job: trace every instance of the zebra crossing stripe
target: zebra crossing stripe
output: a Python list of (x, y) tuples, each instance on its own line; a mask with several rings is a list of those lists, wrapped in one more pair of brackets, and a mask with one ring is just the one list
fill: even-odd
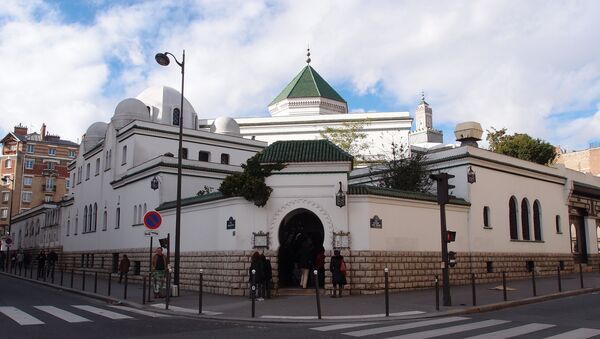
[(562, 333), (554, 336), (548, 337), (545, 339), (572, 339), (587, 338), (595, 336), (600, 335), (600, 329), (580, 328), (574, 330)]
[(494, 326), (510, 322), (509, 321), (501, 320), (496, 320), (492, 319), (473, 323), (470, 323), (437, 329), (419, 332), (398, 336), (391, 337), (386, 339), (413, 339), (429, 338), (463, 332), (482, 328)]
[(58, 318), (71, 323), (89, 322), (92, 321), (88, 319), (67, 311), (58, 308), (53, 306), (34, 306), (35, 308), (45, 312)]
[(135, 318), (122, 314), (103, 309), (92, 306), (86, 305), (71, 305), (74, 307), (91, 313), (105, 317), (111, 319), (133, 319)]
[(158, 313), (151, 312), (131, 307), (121, 306), (111, 305), (112, 308), (119, 309), (129, 312), (135, 313), (155, 318), (168, 317), (172, 317), (169, 315)]
[(511, 338), (516, 336), (523, 335), (538, 331), (552, 327), (556, 325), (537, 323), (532, 323), (525, 325), (516, 327), (498, 331), (470, 337), (466, 339), (500, 339)]
[(374, 325), (378, 323), (347, 323), (345, 324), (341, 324), (331, 325), (313, 328), (311, 328), (311, 330), (322, 331), (330, 331), (346, 329), (365, 326)]
[(355, 337), (361, 337), (365, 336), (385, 333), (390, 332), (422, 327), (426, 326), (442, 324), (460, 321), (471, 319), (464, 317), (445, 317), (447, 318), (442, 318), (422, 321), (403, 324), (381, 327), (350, 332), (344, 333), (342, 334)]
[(16, 322), (20, 325), (39, 325), (45, 323), (38, 319), (20, 310), (15, 307), (7, 306), (2, 306), (0, 309), (0, 313), (2, 313)]

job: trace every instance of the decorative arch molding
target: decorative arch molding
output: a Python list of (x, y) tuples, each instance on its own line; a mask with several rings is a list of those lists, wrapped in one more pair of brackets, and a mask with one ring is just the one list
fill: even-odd
[(268, 234), (275, 235), (283, 219), (291, 212), (297, 209), (302, 208), (309, 210), (317, 216), (322, 222), (325, 233), (324, 235), (325, 239), (329, 239), (332, 235), (334, 231), (333, 223), (330, 214), (320, 205), (313, 201), (305, 199), (296, 199), (285, 204), (275, 212), (268, 227)]

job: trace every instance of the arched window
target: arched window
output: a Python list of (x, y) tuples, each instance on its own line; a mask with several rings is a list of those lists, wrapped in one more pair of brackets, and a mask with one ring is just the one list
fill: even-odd
[(75, 224), (74, 235), (77, 235), (78, 233), (78, 217), (76, 214)]
[(87, 222), (88, 218), (87, 217), (88, 213), (87, 206), (85, 206), (84, 209), (84, 214), (83, 218), (84, 222), (83, 227), (83, 232), (86, 232), (87, 230)]
[(561, 228), (561, 222), (560, 215), (556, 215), (555, 217), (556, 227), (556, 232), (557, 234), (561, 234), (562, 233)]
[(180, 112), (179, 108), (175, 108), (174, 110), (173, 108), (173, 113), (172, 117), (173, 125), (179, 126), (180, 120)]
[(535, 200), (533, 206), (533, 216), (534, 236), (534, 240), (538, 240), (538, 241), (542, 240), (541, 216), (541, 208), (539, 200)]
[(142, 204), (138, 205), (138, 215), (137, 220), (138, 224), (141, 224), (142, 222), (142, 205), (140, 205)]
[(106, 231), (107, 229), (107, 211), (104, 211), (103, 216), (103, 231)]
[(521, 206), (521, 220), (522, 232), (523, 240), (531, 240), (530, 237), (530, 233), (529, 212), (529, 205), (528, 201), (525, 197), (522, 201)]
[(92, 223), (93, 213), (92, 205), (90, 203), (88, 210), (88, 228), (87, 230), (88, 232), (91, 231), (92, 227)]
[(93, 231), (96, 231), (97, 227), (97, 205), (95, 202), (94, 206), (93, 223)]
[(483, 223), (484, 227), (489, 228), (490, 226), (490, 219), (489, 221), (490, 215), (490, 210), (489, 206), (484, 206), (483, 213)]
[(516, 197), (512, 196), (509, 201), (509, 216), (510, 232), (510, 236), (511, 240), (517, 240), (518, 238), (518, 229), (517, 208), (517, 202)]
[(133, 222), (131, 222), (135, 225), (136, 224), (137, 214), (137, 205), (134, 205), (133, 216)]
[(147, 205), (148, 204), (144, 203), (143, 207), (143, 211), (142, 218), (147, 212)]
[(70, 232), (70, 218), (67, 222), (67, 224), (66, 235), (69, 236)]
[(122, 162), (121, 166), (122, 165), (126, 164), (127, 160), (127, 145), (125, 145), (124, 147), (123, 145), (122, 152)]

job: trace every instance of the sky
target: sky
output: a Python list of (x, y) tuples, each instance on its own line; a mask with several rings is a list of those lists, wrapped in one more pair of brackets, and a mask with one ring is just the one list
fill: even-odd
[(0, 112), (0, 132), (3, 136), (19, 123), (38, 131), (44, 122), (49, 132), (77, 142), (94, 121), (109, 122), (116, 106), (123, 99), (136, 96), (146, 88), (165, 85), (180, 90), (181, 73), (177, 66), (160, 67), (153, 58), (157, 52), (169, 51), (180, 58), (184, 48), (186, 56), (185, 95), (201, 118), (269, 116), (267, 105), (304, 66), (307, 45), (311, 50), (311, 64), (346, 100), (351, 112), (408, 111), (413, 116), (422, 91), (433, 110), (434, 127), (444, 131), (444, 143), (454, 143), (453, 128), (462, 121), (478, 121), (485, 130), (507, 128), (509, 133), (526, 133), (568, 150), (581, 150), (600, 141), (600, 1), (502, 0), (471, 1), (329, 0), (279, 1), (243, 0), (239, 1), (163, 0), (156, 1), (64, 0), (3, 0), (0, 9)]

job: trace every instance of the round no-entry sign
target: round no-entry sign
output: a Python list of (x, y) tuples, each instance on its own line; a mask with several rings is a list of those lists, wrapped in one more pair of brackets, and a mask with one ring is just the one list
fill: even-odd
[(162, 218), (160, 214), (158, 212), (154, 211), (149, 211), (144, 215), (143, 222), (144, 220), (144, 225), (149, 229), (153, 230), (158, 229), (162, 222)]
[(6, 245), (11, 245), (12, 243), (12, 239), (10, 238), (6, 238), (5, 241)]

